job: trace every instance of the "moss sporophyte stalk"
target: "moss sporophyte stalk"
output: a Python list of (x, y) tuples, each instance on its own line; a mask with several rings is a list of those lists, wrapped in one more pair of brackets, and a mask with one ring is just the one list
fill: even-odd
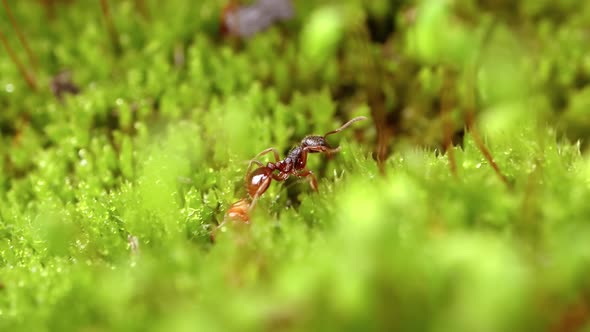
[(326, 2), (310, 0), (194, 1), (186, 0), (0, 1), (0, 331), (435, 331), (588, 331), (590, 324), (590, 207), (590, 159), (588, 155), (590, 95), (589, 1), (551, 0), (528, 1), (352, 0)]

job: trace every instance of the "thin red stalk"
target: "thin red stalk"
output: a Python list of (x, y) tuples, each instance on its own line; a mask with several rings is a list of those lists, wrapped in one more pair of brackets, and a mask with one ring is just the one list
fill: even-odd
[(478, 148), (492, 167), (499, 178), (503, 182), (507, 185), (509, 184), (507, 178), (504, 176), (499, 167), (494, 160), (491, 153), (484, 143), (476, 127), (474, 117), (476, 106), (476, 96), (477, 92), (476, 83), (476, 78), (477, 72), (481, 58), (481, 53), (486, 41), (490, 39), (492, 35), (493, 29), (495, 27), (496, 21), (494, 20), (489, 26), (482, 40), (482, 45), (475, 57), (472, 65), (467, 67), (469, 83), (469, 91), (465, 116), (467, 127), (471, 134)]
[(107, 0), (101, 0), (100, 2), (102, 11), (111, 41), (113, 47), (116, 53), (120, 53), (121, 47), (118, 39), (118, 35), (115, 27)]
[(358, 41), (358, 46), (361, 50), (361, 53), (367, 55), (364, 59), (365, 61), (363, 68), (361, 69), (363, 73), (359, 78), (367, 91), (368, 102), (372, 118), (374, 123), (377, 136), (377, 140), (375, 150), (375, 155), (378, 167), (381, 175), (385, 175), (385, 161), (388, 155), (389, 143), (394, 133), (392, 128), (387, 125), (387, 112), (385, 104), (385, 97), (382, 91), (383, 81), (382, 71), (379, 67), (378, 62), (369, 42), (369, 33), (365, 24), (359, 24), (354, 31), (356, 33)]
[(136, 6), (140, 13), (145, 18), (149, 19), (149, 11), (145, 2), (145, 0), (135, 0), (135, 2)]
[(16, 21), (8, 4), (7, 0), (2, 0), (5, 9), (13, 27), (16, 32), (19, 39), (21, 43), (25, 49), (30, 61), (33, 68), (36, 69), (38, 68), (38, 64), (37, 60), (28, 43), (24, 35), (20, 29)]
[(444, 143), (445, 147), (445, 151), (447, 155), (449, 162), (449, 167), (451, 172), (454, 177), (458, 177), (456, 162), (454, 151), (452, 144), (452, 122), (450, 121), (450, 117), (447, 111), (443, 109), (442, 111), (448, 114), (442, 115), (444, 116), (445, 136), (445, 141)]
[(450, 109), (451, 109), (451, 105), (449, 105), (448, 86), (448, 80), (445, 76), (445, 84), (442, 91), (441, 96), (441, 104), (440, 113), (443, 120), (444, 132), (444, 141), (443, 141), (445, 152), (449, 161), (449, 165), (451, 173), (454, 177), (458, 177), (456, 162), (454, 151), (452, 144), (453, 126)]
[(492, 167), (497, 175), (501, 180), (503, 182), (508, 186), (508, 181), (506, 177), (502, 173), (499, 167), (496, 163), (491, 153), (484, 143), (474, 123), (474, 115), (472, 110), (467, 110), (466, 116), (467, 126), (478, 148)]
[(27, 71), (25, 67), (16, 55), (16, 54), (9, 44), (7, 39), (5, 35), (0, 30), (0, 40), (10, 57), (17, 67), (21, 73), (21, 74), (29, 86), (33, 91), (37, 91), (37, 86), (35, 78)]

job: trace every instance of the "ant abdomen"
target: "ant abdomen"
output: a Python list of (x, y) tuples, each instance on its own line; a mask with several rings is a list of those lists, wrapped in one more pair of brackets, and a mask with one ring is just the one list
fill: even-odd
[(254, 198), (259, 196), (266, 191), (270, 184), (272, 179), (272, 174), (273, 170), (267, 167), (259, 167), (247, 176), (246, 186), (250, 197)]

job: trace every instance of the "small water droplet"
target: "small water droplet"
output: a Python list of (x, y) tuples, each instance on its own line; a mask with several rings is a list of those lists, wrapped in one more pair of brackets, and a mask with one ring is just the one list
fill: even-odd
[(14, 85), (11, 83), (7, 83), (5, 87), (5, 91), (8, 93), (12, 93), (14, 90)]

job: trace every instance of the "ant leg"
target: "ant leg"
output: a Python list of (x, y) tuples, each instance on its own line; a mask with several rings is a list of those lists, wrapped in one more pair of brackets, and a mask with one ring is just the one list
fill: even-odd
[(252, 198), (248, 211), (252, 211), (258, 199), (268, 188), (272, 179), (275, 178), (275, 174), (271, 174), (272, 177), (266, 177), (265, 182), (258, 187)]
[(256, 155), (255, 158), (258, 158), (270, 152), (273, 152), (275, 159), (277, 162), (281, 160), (277, 149), (273, 147), (272, 147), (264, 150)]
[(256, 159), (270, 152), (273, 152), (275, 159), (277, 162), (281, 160), (277, 149), (272, 147), (264, 150), (256, 155), (255, 158), (250, 161), (247, 170), (247, 174), (250, 172), (251, 168), (254, 163), (262, 167), (264, 164)]
[(283, 172), (281, 172), (277, 174), (275, 173), (273, 173), (272, 176), (275, 181), (284, 181), (288, 179), (291, 174), (289, 173)]
[(252, 165), (255, 164), (261, 167), (265, 166), (264, 165), (263, 163), (257, 160), (253, 159), (251, 161), (250, 159), (246, 172), (246, 174), (249, 174), (251, 169)]
[[(303, 148), (303, 152), (307, 153), (310, 152), (320, 152), (325, 153), (330, 157), (335, 153), (339, 152), (342, 148), (340, 146), (335, 148), (329, 148), (325, 146), (319, 146), (321, 147), (315, 146), (307, 146)], [(321, 150), (319, 149), (317, 148), (321, 148)]]
[(313, 190), (317, 192), (318, 190), (317, 178), (315, 176), (312, 171), (308, 170), (303, 170), (297, 174), (296, 175), (296, 176), (301, 177), (307, 177)]
[[(258, 188), (258, 189), (252, 198), (250, 205), (249, 211), (251, 211), (254, 207), (258, 199), (268, 188), (268, 186), (263, 185)], [(272, 173), (270, 178), (267, 179), (270, 183), (271, 179), (272, 179), (276, 181), (284, 181), (291, 175), (288, 173), (283, 173), (275, 174), (277, 173)]]
[(252, 211), (256, 204), (259, 197), (263, 194), (266, 189), (263, 190), (262, 191), (260, 187), (252, 198), (250, 205), (248, 209), (248, 212)]

